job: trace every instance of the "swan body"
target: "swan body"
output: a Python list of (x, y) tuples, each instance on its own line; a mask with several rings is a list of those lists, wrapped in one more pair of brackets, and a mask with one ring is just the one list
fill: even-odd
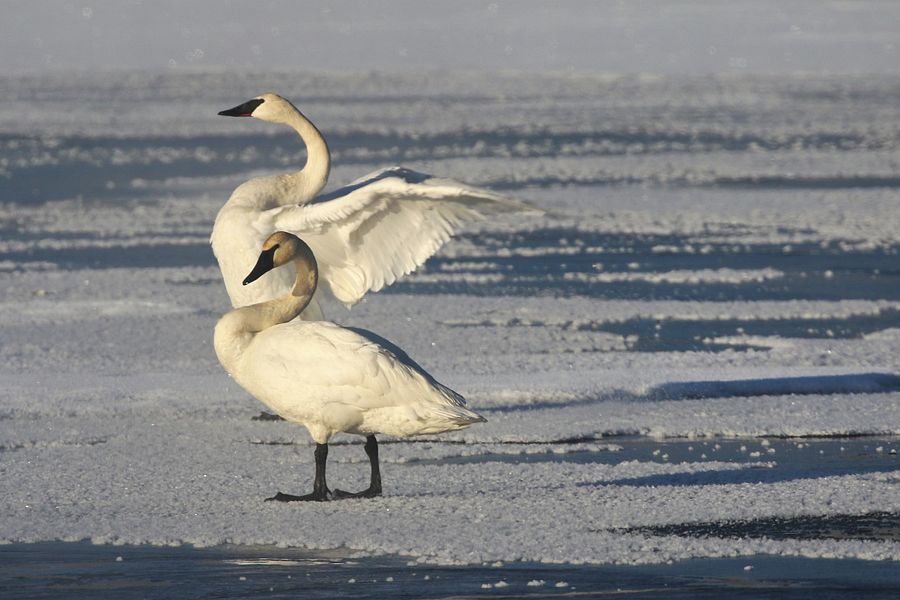
[[(373, 480), (377, 469), (377, 433), (399, 436), (430, 434), (460, 429), (485, 419), (465, 407), (463, 397), (435, 380), (402, 351), (369, 331), (347, 329), (326, 321), (307, 321), (295, 319), (313, 297), (318, 279), (316, 260), (308, 245), (291, 233), (277, 232), (266, 240), (256, 266), (243, 282), (249, 283), (282, 265), (293, 264), (296, 275), (292, 288), (282, 297), (233, 310), (222, 317), (215, 328), (214, 344), (217, 355), (225, 370), (245, 389), (286, 420), (304, 425), (317, 445), (317, 483), (319, 479), (319, 454), (327, 454), (327, 445), (334, 433), (343, 432), (367, 436), (366, 449), (371, 461), (374, 447)], [(275, 500), (292, 499), (322, 500), (331, 498), (324, 480), (324, 461), (322, 457), (320, 490), (317, 497), (275, 496)], [(380, 474), (377, 487), (380, 494)]]
[[(464, 223), (483, 219), (487, 215), (509, 212), (541, 212), (530, 205), (485, 190), (396, 166), (373, 172), (331, 193), (320, 195), (330, 173), (330, 153), (325, 139), (314, 125), (286, 99), (274, 94), (265, 94), (221, 114), (228, 116), (249, 116), (291, 126), (299, 133), (307, 148), (307, 164), (298, 172), (253, 179), (239, 186), (218, 213), (210, 240), (234, 308), (276, 298), (290, 288), (294, 275), (290, 268), (276, 270), (262, 277), (257, 285), (247, 288), (240, 285), (263, 241), (274, 231), (286, 231), (302, 236), (317, 257), (323, 286), (338, 300), (349, 307), (358, 302), (368, 291), (377, 291), (416, 269), (441, 247)], [(302, 315), (307, 319), (322, 318), (316, 297)]]

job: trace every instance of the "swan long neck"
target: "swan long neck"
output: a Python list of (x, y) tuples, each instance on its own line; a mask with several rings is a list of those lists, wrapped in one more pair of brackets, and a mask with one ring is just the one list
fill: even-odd
[(304, 310), (311, 300), (317, 286), (318, 272), (316, 261), (310, 249), (304, 244), (301, 252), (293, 261), (297, 273), (294, 285), (290, 293), (283, 296), (242, 308), (237, 310), (246, 311), (244, 318), (246, 331), (256, 333), (278, 324), (292, 320)]
[(307, 149), (307, 162), (301, 170), (280, 176), (286, 186), (287, 192), (284, 196), (285, 204), (293, 204), (312, 199), (317, 194), (325, 187), (330, 173), (331, 156), (327, 143), (324, 137), (311, 121), (297, 109), (291, 105), (292, 111), (287, 115), (285, 123), (293, 128), (300, 135)]
[(290, 321), (297, 317), (311, 301), (317, 285), (318, 273), (317, 265), (311, 251), (307, 246), (304, 252), (293, 260), (298, 274), (293, 289), (289, 294), (267, 301), (232, 310), (221, 318), (215, 328), (214, 344), (217, 356), (230, 373), (245, 349), (249, 346), (256, 334), (276, 325)]

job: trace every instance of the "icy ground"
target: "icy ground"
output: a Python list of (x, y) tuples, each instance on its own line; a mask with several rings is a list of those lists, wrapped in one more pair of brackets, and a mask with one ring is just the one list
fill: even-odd
[[(633, 563), (758, 554), (900, 560), (897, 531), (872, 535), (742, 535), (774, 522), (896, 521), (900, 502), (900, 301), (900, 113), (898, 77), (661, 78), (442, 74), (415, 75), (197, 72), (184, 75), (124, 74), (3, 78), (0, 135), (0, 541), (88, 540), (121, 544), (266, 544), (404, 555), (428, 562), (467, 563), (510, 561)], [(381, 166), (397, 163), (505, 191), (548, 209), (547, 216), (481, 224), (453, 241), (420, 272), (349, 311), (326, 307), (337, 322), (369, 328), (394, 341), (489, 420), (462, 433), (383, 445), (384, 498), (297, 506), (262, 503), (274, 491), (302, 492), (312, 483), (312, 448), (305, 430), (285, 423), (251, 420), (263, 408), (227, 378), (211, 350), (212, 325), (229, 306), (207, 241), (215, 213), (235, 186), (252, 175), (289, 169), (304, 159), (295, 136), (257, 121), (217, 118), (216, 112), (269, 89), (290, 97), (321, 127), (334, 151), (333, 187)], [(361, 488), (368, 464), (358, 440), (344, 437), (331, 452), (330, 484)], [(812, 436), (879, 436), (829, 445), (843, 456), (808, 451)]]

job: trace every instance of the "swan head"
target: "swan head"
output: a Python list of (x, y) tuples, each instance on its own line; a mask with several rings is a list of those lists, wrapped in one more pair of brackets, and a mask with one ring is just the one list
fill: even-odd
[(222, 116), (243, 117), (254, 117), (268, 122), (285, 123), (292, 114), (296, 114), (297, 110), (288, 100), (274, 93), (265, 93), (230, 109), (221, 111), (217, 114)]
[(269, 236), (264, 243), (258, 260), (253, 269), (243, 281), (243, 286), (251, 283), (266, 273), (280, 266), (293, 262), (297, 267), (297, 279), (291, 294), (297, 296), (311, 294), (315, 290), (318, 273), (316, 260), (310, 247), (301, 239), (290, 233), (279, 231)]

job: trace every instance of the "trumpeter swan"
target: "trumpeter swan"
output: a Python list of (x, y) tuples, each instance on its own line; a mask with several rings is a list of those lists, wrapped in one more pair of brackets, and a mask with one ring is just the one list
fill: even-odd
[[(278, 493), (268, 500), (285, 501), (377, 496), (382, 492), (376, 433), (400, 436), (431, 434), (460, 429), (485, 419), (467, 408), (463, 397), (435, 380), (402, 351), (371, 332), (347, 329), (330, 322), (294, 320), (314, 296), (318, 278), (316, 259), (309, 246), (290, 232), (275, 232), (265, 241), (256, 265), (243, 281), (245, 286), (281, 265), (294, 264), (296, 272), (293, 288), (283, 296), (257, 304), (232, 310), (221, 318), (215, 328), (214, 343), (217, 356), (227, 372), (245, 389), (286, 420), (305, 425), (316, 444), (313, 493), (300, 496)], [(371, 464), (370, 488), (354, 494), (338, 491), (330, 492), (326, 484), (325, 467), (329, 439), (339, 431), (366, 436), (365, 449)]]
[[(290, 269), (281, 269), (263, 277), (257, 285), (247, 289), (239, 284), (263, 240), (273, 231), (288, 231), (303, 237), (318, 258), (321, 278), (327, 289), (341, 302), (351, 307), (370, 290), (376, 291), (414, 270), (438, 250), (461, 225), (495, 213), (525, 211), (540, 214), (539, 209), (496, 193), (399, 167), (393, 167), (373, 172), (336, 191), (316, 197), (327, 183), (331, 161), (328, 145), (319, 130), (289, 101), (275, 94), (265, 94), (219, 114), (224, 116), (251, 117), (290, 126), (298, 132), (307, 148), (307, 163), (297, 172), (251, 179), (238, 187), (217, 215), (210, 240), (234, 308), (268, 300), (285, 293), (294, 278)], [(302, 315), (307, 319), (323, 318), (315, 297)]]

